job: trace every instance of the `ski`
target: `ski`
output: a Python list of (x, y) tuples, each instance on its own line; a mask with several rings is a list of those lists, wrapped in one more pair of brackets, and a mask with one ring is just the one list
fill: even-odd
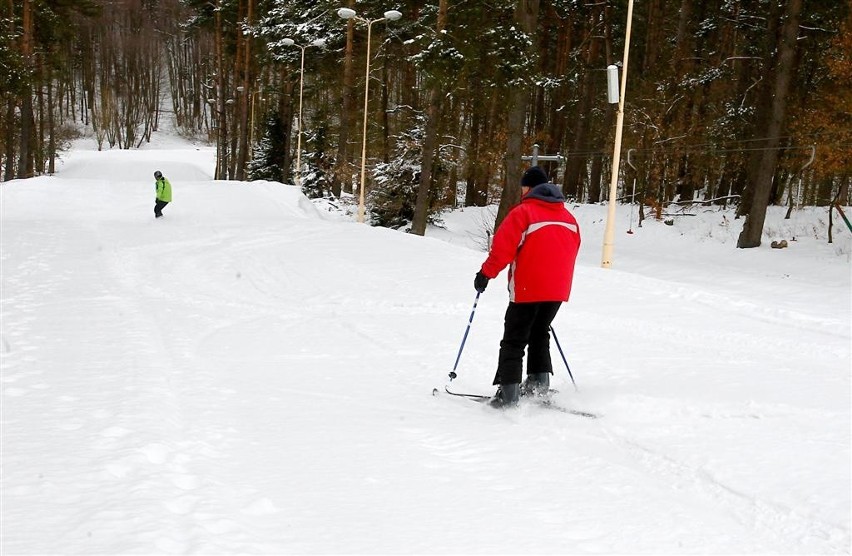
[[(483, 395), (466, 393), (460, 393), (451, 391), (446, 385), (445, 387), (445, 392), (450, 395), (470, 399), (470, 400), (482, 403), (486, 402), (491, 399), (492, 396)], [(436, 388), (433, 392), (433, 395), (438, 392)]]
[(598, 414), (583, 411), (569, 408), (555, 404), (550, 400), (544, 399), (542, 400), (538, 400), (534, 402), (543, 407), (566, 413), (591, 419), (595, 419), (600, 418)]
[[(532, 398), (533, 403), (541, 407), (573, 415), (596, 420), (599, 416), (593, 413), (568, 408), (554, 403), (551, 399)], [(490, 400), (492, 396), (468, 393), (453, 392), (448, 386), (445, 386), (445, 392), (450, 395), (467, 399), (480, 403), (484, 403)], [(433, 395), (437, 395), (438, 391), (436, 387), (433, 391)]]

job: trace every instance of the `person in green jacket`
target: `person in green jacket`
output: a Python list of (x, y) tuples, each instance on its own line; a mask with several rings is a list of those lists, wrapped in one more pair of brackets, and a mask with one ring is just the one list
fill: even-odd
[(156, 195), (156, 199), (154, 209), (155, 218), (163, 217), (162, 210), (172, 199), (172, 191), (170, 183), (159, 170), (154, 172)]

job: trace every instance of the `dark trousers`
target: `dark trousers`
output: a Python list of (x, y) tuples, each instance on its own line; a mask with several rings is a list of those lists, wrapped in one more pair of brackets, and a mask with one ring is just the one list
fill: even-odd
[(155, 203), (154, 210), (155, 217), (159, 218), (160, 217), (162, 216), (162, 210), (168, 203), (168, 202), (157, 199)]
[(528, 346), (527, 373), (553, 373), (549, 347), (549, 330), (552, 322), (561, 306), (562, 302), (536, 302), (534, 303), (510, 303), (506, 311), (504, 325), (504, 334), (500, 344), (498, 367), (493, 384), (520, 384), (522, 376), (524, 351)]

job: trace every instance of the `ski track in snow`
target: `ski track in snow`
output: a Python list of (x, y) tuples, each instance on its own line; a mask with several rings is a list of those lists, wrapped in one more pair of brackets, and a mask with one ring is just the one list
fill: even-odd
[[(139, 218), (150, 193), (104, 194), (127, 213), (75, 218), (75, 196), (48, 185), (37, 210), (13, 204), (17, 190), (4, 187), (2, 376), (4, 553), (668, 553), (849, 553), (849, 313), (805, 306), (789, 295), (774, 303), (749, 297), (751, 284), (723, 289), (736, 272), (724, 274), (718, 286), (582, 267), (573, 298), (554, 324), (582, 390), (574, 394), (557, 351), (553, 355), (557, 403), (602, 414), (596, 421), (529, 405), (504, 413), (461, 399), (429, 395), (447, 376), (471, 308), (470, 281), (484, 254), (436, 241), (311, 217), (300, 196), (274, 189), (180, 188), (184, 201), (168, 208), (163, 222)], [(496, 280), (482, 298), (459, 368), (458, 391), (489, 393), (505, 302), (504, 281)], [(192, 214), (193, 201), (228, 212)]]
[[(604, 476), (622, 471), (637, 475), (637, 484), (653, 483), (657, 497), (660, 490), (670, 490), (671, 502), (688, 500), (690, 505), (701, 505), (706, 518), (719, 520), (724, 526), (717, 534), (731, 537), (743, 552), (787, 553), (795, 545), (804, 553), (843, 553), (849, 544), (848, 530), (836, 523), (831, 523), (803, 514), (795, 509), (743, 492), (714, 476), (703, 461), (697, 464), (683, 461), (633, 439), (623, 425), (602, 414), (597, 421), (566, 414), (553, 417), (550, 424), (555, 426), (560, 418), (572, 421), (568, 432), (546, 440), (570, 443)], [(432, 439), (430, 445), (435, 449), (449, 452), (444, 456), (453, 465), (475, 464), (481, 454), (466, 448), (464, 441), (441, 439)], [(690, 416), (695, 419), (761, 419), (767, 417), (757, 410), (742, 414), (708, 415), (704, 413)], [(632, 549), (631, 538), (607, 536), (607, 552), (621, 553)], [(523, 417), (517, 420), (542, 417), (556, 412), (524, 405), (521, 410)], [(676, 553), (702, 553), (701, 543), (692, 537), (691, 542), (678, 545)], [(613, 490), (626, 494), (622, 486)], [(563, 471), (570, 475), (570, 465)], [(487, 414), (494, 412), (482, 406)], [(586, 552), (581, 543), (579, 552)], [(548, 429), (551, 433), (559, 429)]]
[(604, 426), (603, 431), (607, 438), (627, 452), (626, 457), (634, 464), (638, 462), (648, 474), (659, 478), (681, 497), (688, 496), (696, 500), (705, 499), (719, 514), (733, 516), (745, 532), (749, 531), (763, 542), (766, 550), (778, 553), (783, 552), (804, 539), (803, 548), (806, 552), (818, 552), (825, 549), (826, 543), (832, 552), (841, 552), (848, 544), (848, 533), (841, 526), (803, 515), (791, 508), (739, 491), (716, 478), (702, 466), (696, 467), (644, 446)]
[[(40, 369), (17, 375), (16, 366), (38, 369), (38, 357), (15, 358), (17, 353), (37, 352), (47, 338), (31, 334), (36, 331), (17, 325), (9, 335), (12, 347), (4, 366), (4, 383), (22, 383), (18, 388), (4, 388), (4, 398), (43, 408), (36, 428), (59, 443), (75, 446), (68, 459), (41, 462), (25, 473), (32, 478), (14, 489), (10, 496), (34, 499), (46, 510), (46, 520), (33, 523), (31, 531), (18, 531), (20, 536), (49, 552), (75, 539), (85, 539), (90, 551), (120, 552), (135, 544), (166, 553), (203, 552), (209, 550), (237, 550), (252, 538), (245, 525), (204, 508), (212, 502), (243, 505), (249, 516), (264, 510), (263, 498), (259, 493), (235, 492), (217, 485), (215, 478), (216, 461), (223, 458), (222, 435), (189, 422), (182, 408), (192, 404), (175, 384), (188, 380), (213, 402), (227, 394), (205, 382), (204, 375), (192, 375), (174, 364), (156, 324), (149, 316), (149, 308), (136, 303), (131, 293), (139, 284), (127, 281), (128, 269), (123, 263), (111, 265), (120, 271), (79, 276), (100, 291), (87, 297), (62, 294), (69, 271), (51, 274), (50, 253), (31, 255), (25, 267), (37, 259), (44, 270), (38, 278), (50, 277), (33, 288), (31, 294), (8, 300), (12, 314), (19, 303), (24, 312), (51, 306), (55, 321), (49, 324), (51, 348), (71, 360), (88, 362), (84, 365), (65, 369), (61, 384), (38, 382), (27, 388), (25, 379), (46, 374)], [(115, 331), (112, 342), (117, 342), (129, 359), (119, 372), (109, 366), (111, 347), (87, 342), (85, 334), (73, 341), (64, 339), (63, 330), (87, 329), (90, 318)], [(125, 544), (110, 535), (102, 539), (100, 532), (126, 525), (128, 504), (145, 509), (130, 519), (140, 530), (133, 542)], [(202, 540), (212, 534), (233, 538), (233, 545), (208, 545)], [(26, 424), (7, 419), (3, 426), (8, 439)], [(25, 448), (6, 455), (7, 468), (15, 468), (16, 452), (26, 452), (28, 438), (16, 438)], [(168, 303), (155, 288), (149, 299)], [(63, 236), (49, 237), (49, 244), (63, 245)], [(70, 234), (78, 241), (85, 237), (85, 231)], [(63, 521), (73, 509), (74, 523)], [(84, 394), (62, 394), (66, 389)], [(7, 405), (6, 416), (16, 414)], [(68, 472), (82, 469), (86, 472), (76, 475)]]

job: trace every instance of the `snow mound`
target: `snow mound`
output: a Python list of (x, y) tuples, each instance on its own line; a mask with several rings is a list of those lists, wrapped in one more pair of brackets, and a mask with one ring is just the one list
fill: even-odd
[(210, 156), (210, 149), (195, 148), (170, 151), (160, 150), (143, 152), (146, 156), (140, 156), (140, 152), (115, 149), (103, 151), (74, 151), (58, 166), (57, 173), (60, 177), (68, 179), (94, 179), (145, 182), (152, 183), (154, 171), (159, 170), (171, 181), (199, 181), (212, 180), (214, 176), (214, 163)]

